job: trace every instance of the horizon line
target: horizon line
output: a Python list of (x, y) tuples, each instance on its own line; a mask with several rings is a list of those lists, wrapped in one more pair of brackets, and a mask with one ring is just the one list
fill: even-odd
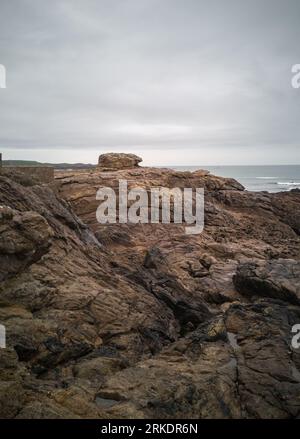
[[(268, 166), (300, 166), (300, 163), (292, 164), (293, 163), (271, 164), (255, 164), (201, 164), (197, 165), (193, 164), (155, 164), (139, 165), (139, 167), (196, 167), (200, 166), (215, 167), (238, 167), (261, 166), (261, 167)], [(7, 159), (2, 159), (2, 163), (7, 162), (33, 162), (42, 164), (63, 165), (61, 164), (74, 165), (78, 165), (97, 166), (97, 163), (75, 162), (63, 162), (65, 161), (59, 162), (60, 161), (54, 162), (42, 161), (26, 159), (13, 159), (5, 158)]]

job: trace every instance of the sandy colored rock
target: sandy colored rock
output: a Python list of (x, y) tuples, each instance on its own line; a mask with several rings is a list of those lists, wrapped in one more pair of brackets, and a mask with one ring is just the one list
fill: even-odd
[(120, 169), (133, 168), (138, 167), (139, 163), (143, 160), (141, 158), (133, 154), (117, 153), (108, 153), (99, 156), (98, 164), (98, 168), (115, 169)]
[[(300, 193), (296, 191), (282, 194), (249, 193), (235, 180), (215, 176), (202, 172), (181, 172), (168, 169), (132, 168), (60, 173), (51, 185), (30, 184), (19, 178), (0, 176), (0, 276), (0, 319), (7, 329), (7, 347), (0, 359), (0, 393), (10, 398), (0, 397), (0, 416), (8, 418), (129, 418), (298, 418), (300, 411), (300, 353), (291, 348), (291, 326), (300, 322), (298, 298), (300, 248), (299, 229)], [(119, 179), (126, 179), (130, 187), (141, 186), (149, 190), (153, 186), (205, 188), (205, 226), (203, 234), (190, 236), (185, 234), (184, 225), (174, 224), (100, 225), (94, 216), (99, 203), (95, 198), (99, 187), (108, 186), (117, 190)]]

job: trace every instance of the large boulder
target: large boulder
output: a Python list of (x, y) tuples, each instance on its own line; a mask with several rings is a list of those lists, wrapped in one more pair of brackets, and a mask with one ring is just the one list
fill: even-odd
[(108, 153), (99, 156), (98, 165), (98, 167), (102, 168), (115, 169), (124, 169), (137, 167), (140, 165), (138, 165), (142, 160), (142, 158), (138, 157), (139, 156), (133, 154), (119, 153)]

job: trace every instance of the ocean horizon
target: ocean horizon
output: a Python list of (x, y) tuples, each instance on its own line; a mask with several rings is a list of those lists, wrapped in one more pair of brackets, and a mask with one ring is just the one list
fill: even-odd
[(233, 178), (240, 182), (244, 186), (246, 190), (253, 191), (266, 191), (272, 193), (287, 191), (297, 188), (300, 188), (300, 165), (243, 165), (193, 166), (173, 166), (169, 165), (169, 167), (175, 170), (188, 171), (194, 171), (198, 169), (203, 169), (207, 170), (212, 174), (223, 177)]

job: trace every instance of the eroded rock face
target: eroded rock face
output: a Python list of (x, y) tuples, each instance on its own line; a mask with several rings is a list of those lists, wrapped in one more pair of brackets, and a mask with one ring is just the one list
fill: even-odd
[[(282, 194), (248, 193), (234, 180), (214, 176), (204, 172), (178, 172), (166, 169), (145, 168), (60, 173), (50, 186), (27, 185), (22, 180), (0, 176), (0, 322), (7, 328), (7, 349), (0, 352), (0, 417), (37, 418), (139, 417), (164, 418), (298, 418), (300, 411), (300, 352), (291, 348), (291, 327), (300, 322), (299, 289), (300, 240), (298, 230), (300, 194), (296, 192)], [(201, 235), (186, 236), (183, 224), (99, 225), (96, 220), (96, 192), (102, 185), (117, 189), (119, 179), (127, 179), (130, 188), (135, 185), (149, 188), (153, 186), (205, 188), (205, 229)]]
[(300, 304), (300, 262), (295, 260), (283, 259), (277, 259), (279, 260), (265, 261), (253, 261), (240, 264), (234, 277), (234, 283), (238, 291), (245, 295), (261, 297), (269, 297), (298, 305)]
[(139, 166), (139, 164), (142, 160), (141, 158), (133, 154), (117, 153), (108, 153), (99, 156), (98, 165), (99, 168), (114, 169), (119, 169), (134, 168)]
[(9, 207), (0, 206), (0, 252), (2, 256), (2, 262), (0, 268), (0, 282), (11, 276), (21, 271), (27, 266), (35, 262), (45, 254), (51, 243), (53, 233), (47, 222), (42, 216), (35, 212), (30, 211), (26, 212), (20, 212)]
[(269, 302), (261, 302), (255, 305), (234, 304), (225, 312), (198, 326), (196, 330), (165, 348), (159, 354), (132, 367), (127, 368), (109, 377), (98, 393), (101, 398), (114, 400), (114, 404), (106, 411), (113, 417), (125, 417), (130, 412), (136, 417), (167, 418), (278, 418), (297, 417), (299, 413), (299, 399), (300, 383), (298, 371), (299, 365), (299, 355), (292, 360), (286, 345), (290, 337), (288, 320), (296, 321), (299, 315), (295, 309)]

